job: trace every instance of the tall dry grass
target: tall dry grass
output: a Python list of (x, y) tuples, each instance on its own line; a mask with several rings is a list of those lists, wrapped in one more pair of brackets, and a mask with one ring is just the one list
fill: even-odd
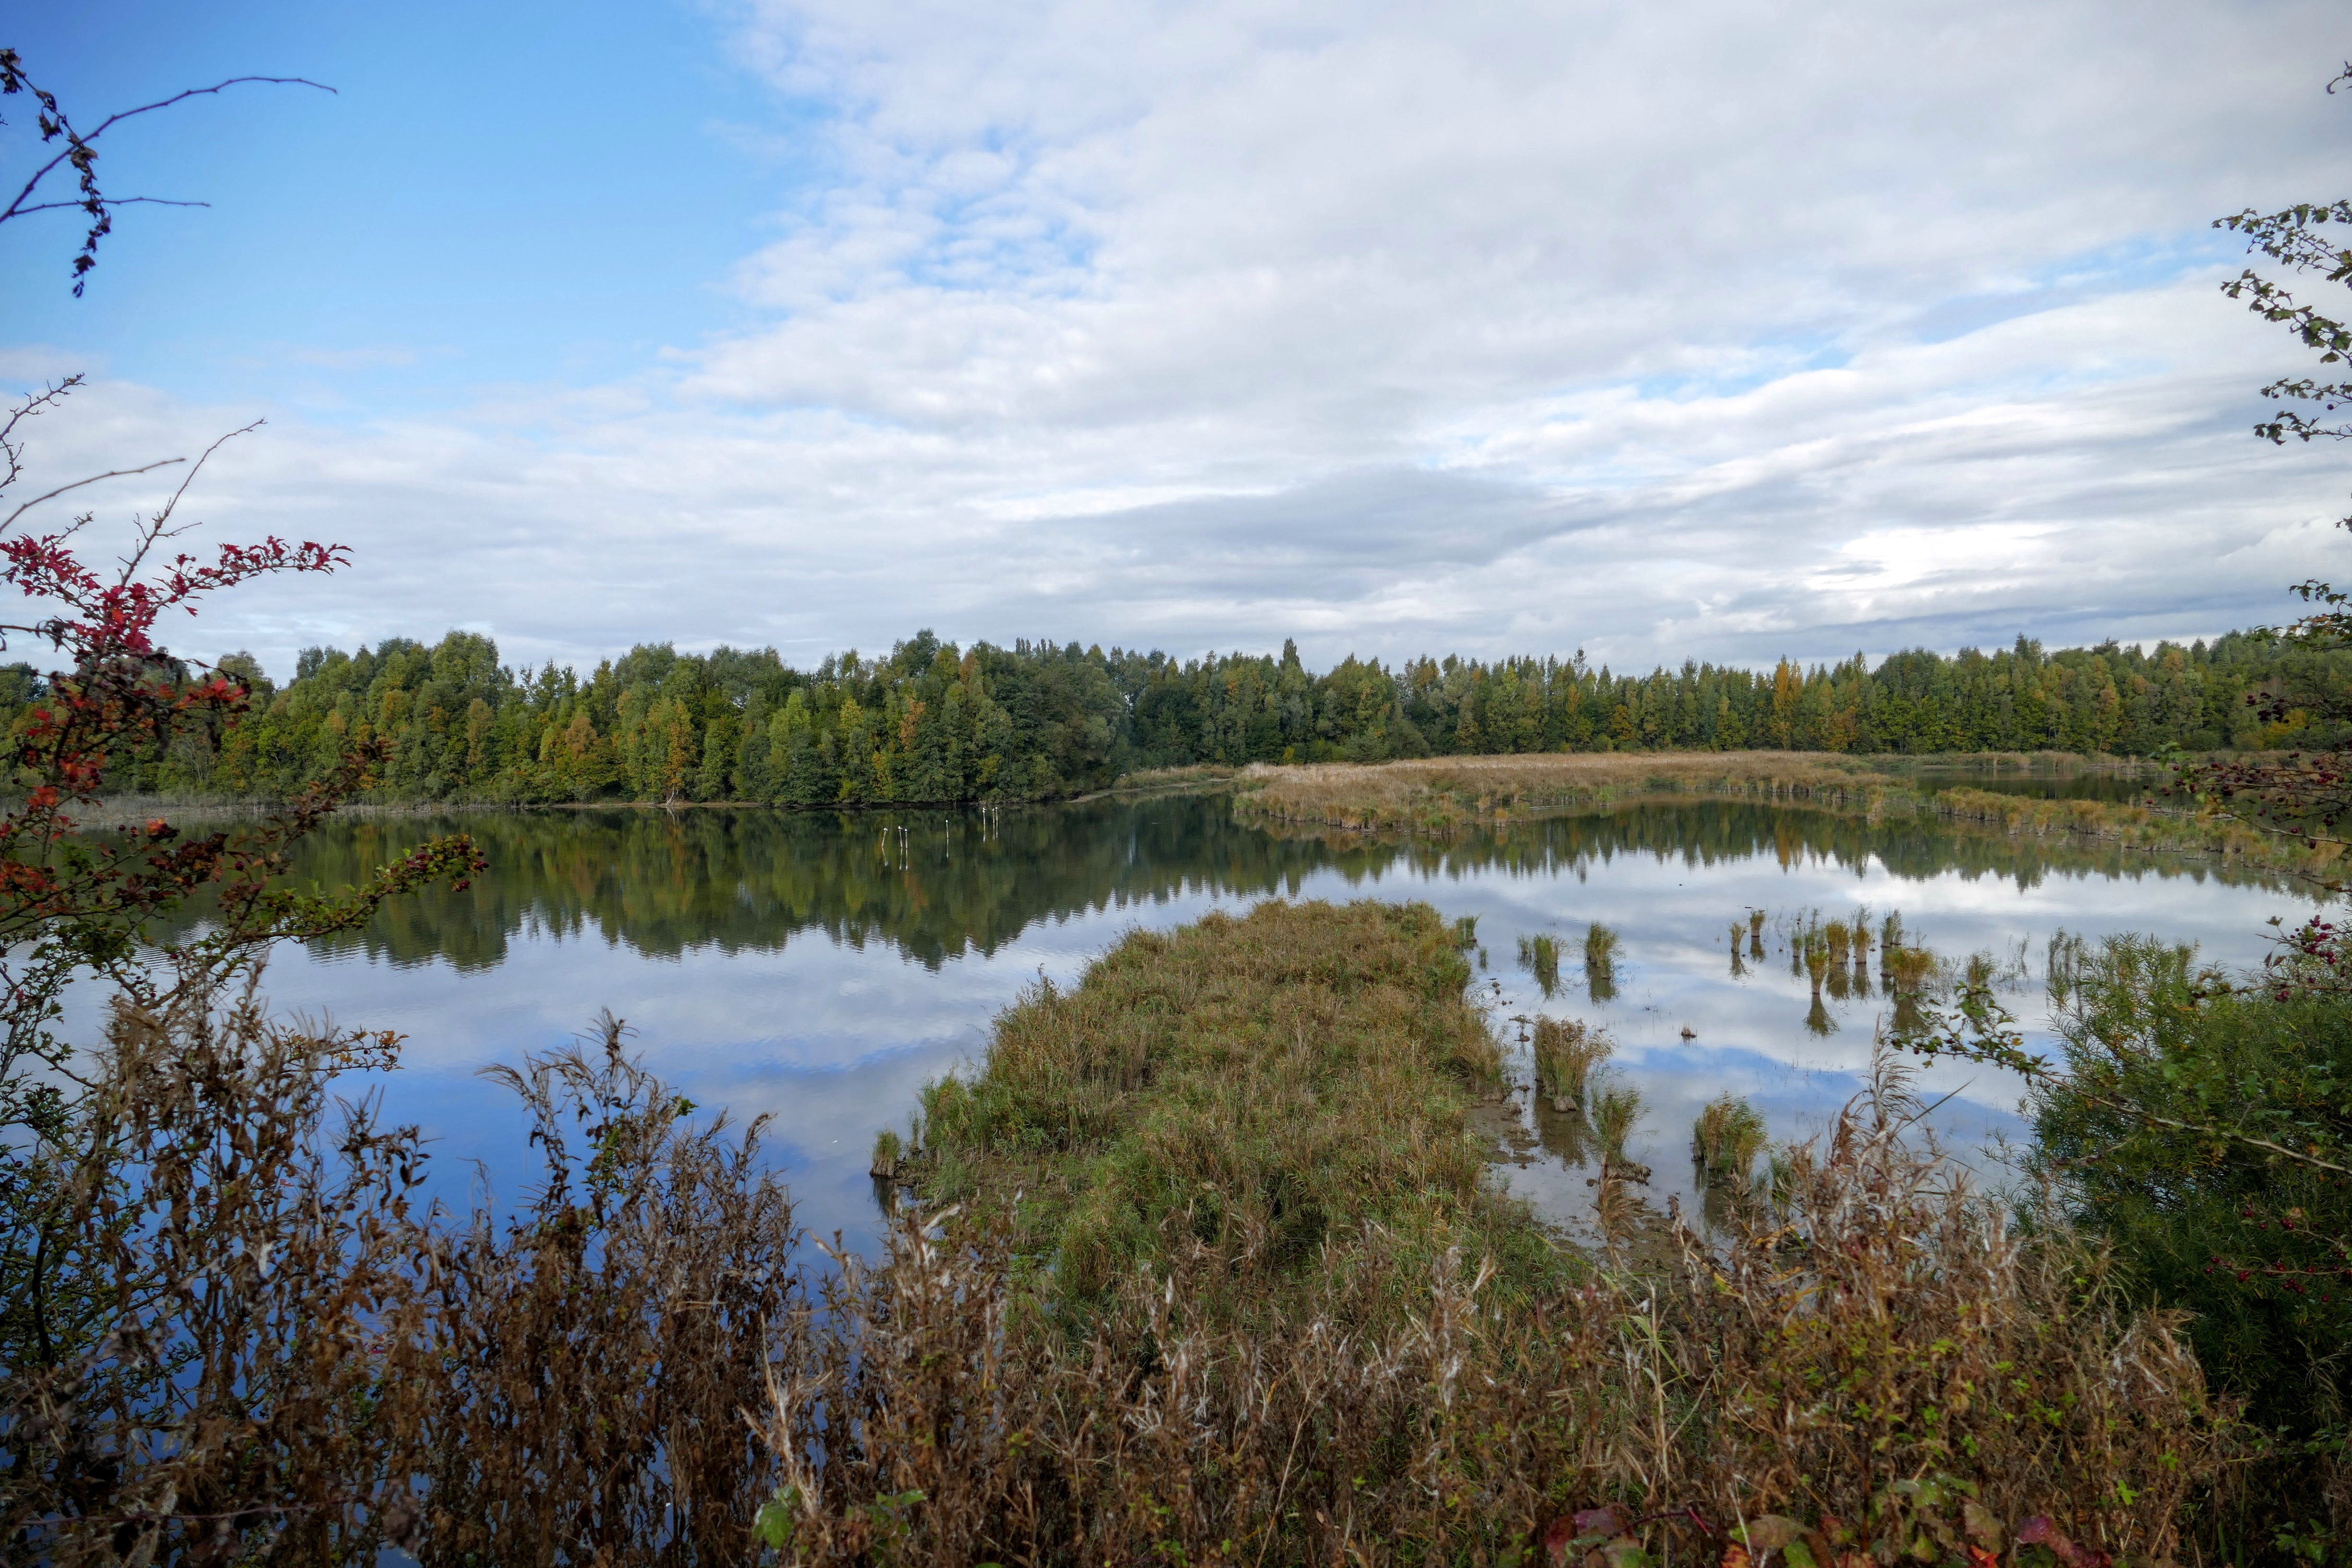
[(1472, 823), (1530, 812), (1598, 804), (1672, 789), (1727, 789), (1801, 796), (1839, 796), (1890, 782), (1883, 772), (1858, 760), (1799, 752), (1751, 752), (1716, 753), (1551, 753), (1412, 760), (1373, 764), (1250, 765), (1235, 775), (1237, 809), (1247, 815), (1358, 830), (1449, 833)]
[[(800, 1289), (789, 1203), (758, 1159), (756, 1127), (736, 1136), (723, 1119), (688, 1120), (688, 1105), (627, 1059), (613, 1020), (586, 1048), (560, 1050), (501, 1075), (529, 1112), (541, 1183), (512, 1214), (442, 1215), (414, 1202), (425, 1154), (415, 1129), (383, 1126), (367, 1102), (340, 1106), (331, 1092), (341, 1072), (382, 1062), (386, 1042), (272, 1022), (253, 990), (227, 998), (201, 988), (175, 994), (162, 1011), (118, 1008), (77, 1146), (60, 1138), (34, 1163), (41, 1189), (10, 1194), (9, 1219), (39, 1231), (32, 1268), (5, 1278), (0, 1309), (35, 1321), (34, 1351), (0, 1371), (0, 1534), (10, 1561), (51, 1564), (375, 1563), (394, 1544), (425, 1563), (737, 1564), (748, 1557), (755, 1512), (773, 1489), (774, 1462), (742, 1415), (760, 1402)], [(94, 1312), (79, 1324), (59, 1316), (61, 1305)]]
[(1595, 1550), (1609, 1563), (1738, 1561), (1734, 1542), (1821, 1565), (2033, 1561), (2029, 1543), (2062, 1543), (2071, 1563), (2165, 1563), (2179, 1552), (2191, 1501), (2217, 1478), (2233, 1437), (2167, 1317), (2131, 1311), (2097, 1254), (2061, 1233), (2027, 1237), (1913, 1137), (1917, 1107), (1890, 1078), (1853, 1103), (1720, 1247), (1672, 1226), (1657, 1267), (1608, 1266), (1534, 1298), (1500, 1291), (1493, 1265), (1466, 1251), (1428, 1257), (1376, 1222), (1330, 1233), (1311, 1288), (1284, 1315), (1239, 1327), (1224, 1306), (1233, 1276), (1270, 1244), (1255, 1218), (1210, 1241), (1171, 1212), (1159, 1247), (1108, 1281), (1081, 1335), (1042, 1315), (1024, 1237), (1002, 1211), (905, 1217), (877, 1265), (848, 1258), (824, 1302), (799, 1318), (764, 1423), (784, 1478), (761, 1528), (789, 1563), (1569, 1563)]
[(1236, 773), (1235, 811), (1245, 816), (1358, 832), (1398, 832), (1441, 837), (1529, 815), (1622, 805), (1651, 795), (1690, 793), (1774, 800), (1885, 819), (1914, 818), (1967, 825), (2012, 837), (2067, 837), (2148, 852), (2222, 858), (2259, 866), (2307, 871), (2328, 864), (2335, 847), (2268, 833), (2213, 810), (2101, 801), (2044, 799), (1957, 786), (1927, 791), (1871, 759), (1817, 753), (1742, 752), (1714, 753), (1546, 753), (1404, 761), (1375, 764), (1251, 765)]

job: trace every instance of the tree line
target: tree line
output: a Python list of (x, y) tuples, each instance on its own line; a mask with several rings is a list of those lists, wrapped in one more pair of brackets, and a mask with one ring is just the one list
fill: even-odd
[[(2049, 652), (2027, 637), (1994, 653), (1916, 651), (1806, 667), (1784, 659), (1768, 672), (1702, 663), (1623, 675), (1583, 658), (1415, 658), (1394, 666), (1352, 658), (1315, 675), (1287, 642), (1280, 657), (1235, 653), (1196, 659), (1045, 641), (958, 647), (924, 630), (879, 658), (846, 652), (798, 670), (771, 649), (681, 653), (669, 645), (640, 646), (583, 676), (571, 667), (509, 668), (488, 637), (455, 630), (433, 645), (399, 637), (355, 651), (308, 648), (282, 688), (242, 653), (217, 667), (253, 698), (233, 721), (178, 728), (169, 742), (124, 760), (123, 782), (143, 791), (275, 798), (328, 775), (354, 742), (383, 743), (377, 798), (487, 802), (738, 801), (803, 806), (1045, 799), (1101, 787), (1135, 769), (1559, 751), (1769, 748), (1864, 754), (2044, 750), (2126, 754), (2331, 745), (2340, 740), (2313, 692), (2352, 695), (2352, 652), (2294, 647), (2255, 633), (2144, 649), (2113, 644)], [(0, 668), (0, 715), (20, 729), (41, 710), (47, 689), (31, 667)], [(2309, 706), (2280, 708), (2279, 692), (2304, 695)]]

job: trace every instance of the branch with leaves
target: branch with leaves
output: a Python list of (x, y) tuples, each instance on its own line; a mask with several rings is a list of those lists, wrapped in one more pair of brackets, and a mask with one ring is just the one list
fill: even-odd
[[(332, 93), (335, 89), (308, 79), (254, 76), (231, 78), (206, 87), (187, 89), (157, 100), (110, 114), (88, 132), (79, 131), (54, 92), (38, 85), (26, 72), (17, 50), (0, 47), (0, 97), (28, 95), (36, 106), (36, 123), (43, 146), (56, 145), (57, 151), (37, 165), (0, 214), (0, 224), (42, 212), (77, 209), (88, 219), (84, 237), (71, 265), (72, 294), (81, 297), (101, 240), (111, 231), (115, 210), (131, 205), (206, 206), (202, 201), (147, 196), (112, 196), (104, 192), (99, 180), (99, 140), (120, 123), (201, 97), (215, 96), (243, 85), (299, 85)], [(43, 199), (52, 175), (69, 169), (76, 191), (71, 197)]]

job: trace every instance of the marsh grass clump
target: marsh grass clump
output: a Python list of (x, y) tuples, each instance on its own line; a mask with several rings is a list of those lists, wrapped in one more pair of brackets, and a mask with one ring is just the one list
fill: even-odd
[(1817, 999), (1832, 963), (1832, 949), (1826, 933), (1821, 927), (1811, 927), (1801, 933), (1797, 942), (1804, 972), (1809, 978), (1813, 994)]
[(1174, 932), (1135, 931), (1093, 964), (1073, 990), (1040, 984), (998, 1018), (980, 1072), (930, 1086), (925, 1106), (931, 1152), (919, 1184), (927, 1200), (1010, 1209), (1023, 1252), (1055, 1262), (1055, 1291), (1080, 1309), (1139, 1265), (1163, 1261), (1167, 1224), (1249, 1258), (1233, 1280), (1235, 1310), (1264, 1311), (1289, 1280), (1313, 1274), (1328, 1244), (1374, 1224), (1433, 1254), (1459, 1246), (1495, 1253), (1523, 1280), (1554, 1268), (1485, 1184), (1482, 1149), (1465, 1136), (1464, 1110), (1502, 1084), (1502, 1050), (1465, 991), (1471, 974), (1452, 927), (1424, 904), (1266, 902), (1242, 918), (1215, 913)]
[(1591, 1083), (1590, 1119), (1606, 1163), (1614, 1165), (1627, 1164), (1626, 1142), (1639, 1123), (1644, 1109), (1643, 1097), (1635, 1086), (1619, 1080)]
[(1620, 933), (1598, 921), (1589, 925), (1584, 943), (1584, 963), (1591, 999), (1597, 1004), (1612, 1000), (1616, 993), (1615, 959), (1621, 944)]
[(1556, 992), (1559, 984), (1559, 947), (1557, 939), (1547, 933), (1518, 939), (1519, 962), (1533, 976), (1545, 997), (1549, 999)]
[(1923, 947), (1903, 947), (1886, 951), (1883, 955), (1882, 963), (1889, 990), (1900, 996), (1917, 996), (1934, 975), (1937, 967), (1934, 953)]
[(1884, 795), (1895, 781), (1868, 761), (1836, 754), (1768, 752), (1727, 753), (1537, 753), (1415, 759), (1376, 763), (1251, 764), (1237, 774), (1234, 810), (1246, 816), (1365, 832), (1394, 831), (1447, 837), (1471, 826), (1538, 812), (1601, 807), (1635, 798), (1691, 792), (1802, 801), (1827, 807)]
[(894, 1129), (885, 1128), (877, 1133), (872, 1154), (870, 1175), (878, 1182), (896, 1179), (904, 1147), (899, 1135)]
[(1766, 1145), (1766, 1128), (1762, 1116), (1743, 1098), (1727, 1092), (1705, 1105), (1694, 1124), (1693, 1156), (1705, 1184), (1727, 1186), (1744, 1194), (1752, 1183), (1755, 1163)]
[(1559, 1113), (1580, 1110), (1583, 1106), (1592, 1070), (1613, 1053), (1614, 1046), (1607, 1032), (1577, 1021), (1538, 1017), (1532, 1036), (1538, 1090)]

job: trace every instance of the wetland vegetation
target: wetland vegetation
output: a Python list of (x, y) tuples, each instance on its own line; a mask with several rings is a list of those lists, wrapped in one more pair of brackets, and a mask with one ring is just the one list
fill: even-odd
[[(1584, 873), (1616, 858), (2036, 881), (2052, 872), (2196, 879), (2208, 893), (2314, 871), (2351, 805), (2335, 762), (2224, 759), (2202, 775), (2276, 835), (2187, 812), (1886, 783), (1854, 757), (1980, 750), (2343, 747), (2346, 599), (2291, 634), (2140, 649), (2011, 650), (1623, 677), (1572, 658), (1346, 663), (1317, 678), (1298, 661), (910, 642), (799, 673), (765, 653), (641, 647), (593, 672), (505, 670), (485, 637), (308, 652), (282, 691), (241, 655), (198, 670), (153, 640), (159, 617), (252, 577), (340, 565), (337, 547), (269, 541), (141, 574), (173, 508), (141, 521), (121, 580), (83, 563), (75, 531), (10, 537), (0, 574), (56, 616), (7, 631), (58, 656), (0, 679), (20, 798), (0, 812), (0, 1541), (27, 1563), (716, 1564), (1475, 1563), (1504, 1568), (2048, 1568), (2342, 1563), (2352, 1549), (2352, 1055), (2346, 931), (2316, 918), (2234, 972), (2150, 937), (2049, 938), (2053, 1060), (2008, 1016), (2026, 966), (1995, 952), (1940, 958), (1901, 915), (1708, 904), (1695, 923), (1743, 980), (1781, 953), (1823, 1039), (1846, 999), (1890, 1000), (1856, 1093), (1811, 1132), (1785, 1137), (1742, 1095), (1717, 1092), (1690, 1121), (1696, 1215), (1637, 1156), (1657, 1105), (1598, 1020), (1521, 1015), (1539, 1106), (1590, 1171), (1581, 1233), (1547, 1221), (1491, 1177), (1487, 1145), (1517, 1084), (1477, 922), (1415, 901), (1279, 899), (1120, 937), (1065, 986), (1043, 975), (869, 1152), (887, 1227), (873, 1256), (810, 1242), (752, 1119), (705, 1108), (639, 1061), (620, 1019), (490, 1071), (517, 1109), (535, 1179), (515, 1204), (425, 1197), (425, 1135), (380, 1113), (401, 1033), (288, 1020), (258, 988), (273, 946), (486, 969), (526, 924), (660, 955), (885, 936), (930, 973), (1057, 909), (1010, 868), (1054, 847), (997, 811), (931, 822), (753, 812), (546, 821), (379, 819), (341, 837), (318, 831), (340, 802), (759, 802), (805, 808), (1065, 796), (1139, 769), (1242, 769), (1239, 803), (1186, 801), (1227, 889), (1292, 893), (1307, 870)], [(2032, 1119), (2015, 1189), (1990, 1192), (1937, 1139), (1914, 1073), (1956, 1061), (2015, 1075)], [(1586, 1006), (1616, 1009), (1644, 959), (1611, 910), (1509, 935), (1548, 1004), (1580, 923)], [(1195, 874), (1112, 806), (1064, 855), (1086, 898), (1160, 900)], [(213, 832), (153, 818), (93, 832), (110, 787), (286, 802)], [(40, 109), (79, 184), (86, 273), (110, 217), (90, 142), (3, 49), (0, 77)], [(2352, 218), (2341, 204), (2225, 220), (2276, 261), (2352, 276), (2307, 230)], [(2352, 335), (2252, 272), (2227, 287), (2336, 362)], [(1, 490), (20, 475), (14, 432), (73, 390), (39, 392), (0, 425)], [(97, 1035), (68, 1033), (75, 985), (105, 990)], [(2272, 391), (2334, 409), (2352, 388), (2283, 381)], [(474, 881), (534, 832), (538, 847), (488, 895)], [(2351, 436), (2282, 411), (2264, 433)]]
[[(1959, 773), (1962, 784), (1891, 769), (1883, 761), (1768, 752), (1713, 754), (1483, 757), (1367, 764), (1254, 765), (1233, 776), (1236, 811), (1248, 817), (1357, 832), (1444, 837), (1473, 825), (1493, 826), (1526, 816), (1595, 811), (1677, 794), (1759, 799), (1886, 821), (1941, 821), (2014, 837), (2089, 840), (2160, 854), (2216, 857), (2252, 866), (2306, 871), (2333, 861), (2336, 845), (2273, 832), (2195, 800), (2160, 795), (2171, 775), (2150, 770), (2142, 776), (2148, 794), (2138, 801), (2049, 797), (1980, 787), (1973, 771)], [(1980, 759), (1988, 768), (2007, 762), (2024, 773), (2033, 758)]]

